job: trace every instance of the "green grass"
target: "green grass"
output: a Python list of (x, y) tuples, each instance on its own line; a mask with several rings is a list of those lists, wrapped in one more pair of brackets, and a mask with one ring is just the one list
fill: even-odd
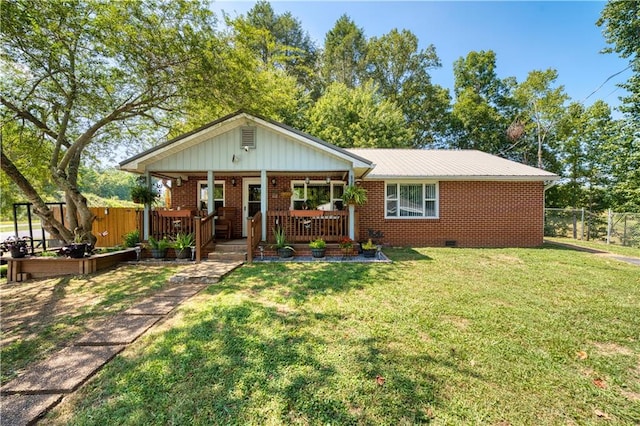
[(176, 268), (163, 266), (146, 266), (130, 265), (87, 276), (67, 277), (29, 281), (24, 283), (3, 284), (0, 288), (0, 294), (2, 302), (1, 352), (2, 366), (0, 373), (0, 380), (3, 385), (13, 378), (26, 366), (45, 357), (54, 351), (71, 344), (73, 340), (86, 331), (92, 322), (104, 320), (130, 306), (136, 301), (165, 285), (167, 279)]
[(603, 242), (575, 240), (570, 238), (550, 237), (545, 237), (545, 240), (567, 244), (571, 244), (582, 247), (604, 251), (620, 255), (627, 256), (640, 257), (640, 247), (635, 247), (623, 246), (615, 244), (607, 244)]
[(187, 303), (167, 325), (146, 335), (117, 357), (91, 381), (50, 413), (43, 424), (191, 424), (200, 425), (223, 424), (253, 425), (312, 424), (404, 425), (425, 423), (477, 425), (636, 424), (640, 418), (640, 268), (587, 253), (546, 246), (541, 249), (417, 249), (387, 250), (394, 264), (254, 264), (241, 268)]

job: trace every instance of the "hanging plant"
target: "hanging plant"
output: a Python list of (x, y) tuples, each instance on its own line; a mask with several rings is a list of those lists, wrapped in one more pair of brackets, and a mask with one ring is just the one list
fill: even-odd
[(133, 202), (141, 204), (147, 204), (152, 205), (156, 203), (160, 195), (155, 191), (145, 186), (141, 185), (137, 185), (131, 188), (131, 198)]
[(352, 185), (348, 185), (344, 190), (342, 198), (345, 204), (356, 205), (364, 205), (367, 201), (367, 191), (363, 188), (358, 186)]

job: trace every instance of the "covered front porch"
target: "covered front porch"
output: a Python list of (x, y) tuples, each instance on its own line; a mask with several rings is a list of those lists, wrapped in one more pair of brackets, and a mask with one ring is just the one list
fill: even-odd
[(366, 175), (374, 167), (371, 162), (347, 151), (277, 122), (239, 111), (126, 160), (120, 164), (121, 169), (142, 175), (145, 184), (150, 186), (153, 178), (162, 179), (171, 193), (170, 205), (168, 210), (152, 210), (150, 206), (145, 207), (143, 238), (169, 236), (181, 231), (194, 233), (198, 252), (216, 238), (247, 238), (255, 247), (260, 241), (269, 242), (276, 227), (284, 230), (287, 240), (292, 243), (321, 238), (328, 242), (336, 242), (345, 237), (356, 238), (356, 218), (353, 206), (344, 206), (342, 200), (344, 189)]
[(199, 173), (170, 178), (165, 174), (155, 174), (151, 176), (170, 182), (171, 204), (165, 208), (148, 209), (143, 220), (143, 235), (146, 241), (150, 235), (157, 239), (165, 237), (173, 238), (178, 232), (193, 233), (196, 240), (196, 259), (200, 260), (211, 243), (232, 239), (246, 238), (248, 252), (254, 251), (259, 243), (272, 243), (275, 229), (283, 229), (289, 243), (305, 243), (321, 237), (328, 243), (336, 243), (345, 237), (353, 238), (358, 234), (356, 212), (342, 203), (342, 193), (348, 181), (341, 178), (349, 176), (347, 171), (338, 171), (321, 175), (316, 174), (302, 175), (288, 175), (267, 173), (265, 181), (257, 176), (235, 176), (212, 173), (210, 181), (208, 175)]

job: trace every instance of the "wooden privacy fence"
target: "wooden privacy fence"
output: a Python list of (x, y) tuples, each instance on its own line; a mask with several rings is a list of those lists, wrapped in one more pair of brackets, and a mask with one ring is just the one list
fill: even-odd
[[(142, 221), (144, 210), (133, 208), (97, 207), (91, 207), (90, 210), (96, 217), (93, 223), (93, 233), (97, 238), (96, 247), (111, 247), (123, 244), (123, 235), (137, 229), (142, 229)], [(54, 210), (54, 218), (61, 220), (59, 208)], [(67, 210), (63, 207), (64, 223), (68, 224)], [(49, 242), (46, 246), (50, 246)]]
[(123, 235), (137, 229), (142, 229), (142, 220), (144, 211), (133, 208), (91, 208), (91, 210), (96, 216), (93, 226), (93, 232), (97, 238), (96, 247), (112, 247), (123, 243)]

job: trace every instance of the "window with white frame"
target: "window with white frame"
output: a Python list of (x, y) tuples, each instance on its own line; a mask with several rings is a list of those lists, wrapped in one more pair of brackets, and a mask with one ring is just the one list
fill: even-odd
[(437, 218), (439, 213), (438, 210), (438, 183), (400, 183), (386, 182), (385, 211), (386, 218)]
[(324, 181), (310, 181), (308, 184), (303, 181), (295, 181), (291, 183), (293, 187), (292, 196), (292, 209), (297, 210), (302, 210), (306, 209), (315, 210), (315, 209), (328, 211), (333, 210), (342, 210), (343, 206), (342, 196), (344, 191), (344, 182), (339, 181), (327, 183)]
[[(199, 210), (208, 210), (208, 181), (198, 181), (198, 198), (197, 203)], [(215, 181), (214, 186), (214, 207), (213, 211), (217, 211), (218, 208), (224, 206), (224, 198), (225, 190), (224, 181)]]

